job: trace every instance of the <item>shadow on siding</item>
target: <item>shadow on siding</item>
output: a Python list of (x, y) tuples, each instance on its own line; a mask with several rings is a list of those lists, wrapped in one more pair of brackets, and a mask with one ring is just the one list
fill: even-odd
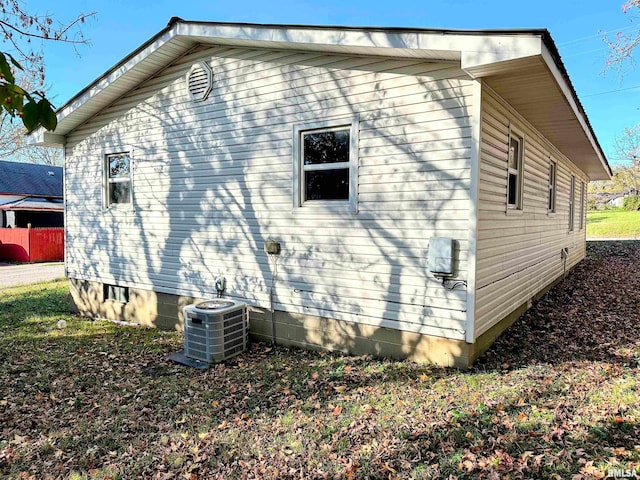
[[(451, 78), (431, 80), (430, 73), (416, 76), (412, 86), (420, 91), (409, 100), (383, 86), (384, 73), (370, 72), (367, 108), (355, 100), (350, 79), (341, 78), (341, 70), (327, 70), (323, 88), (314, 84), (314, 75), (298, 81), (292, 70), (282, 66), (281, 78), (290, 85), (261, 107), (264, 83), (252, 82), (242, 85), (243, 91), (229, 85), (230, 78), (248, 78), (258, 66), (243, 65), (242, 60), (219, 61), (214, 65), (215, 87), (208, 102), (192, 104), (184, 90), (184, 76), (193, 63), (216, 53), (195, 50), (138, 88), (108, 110), (95, 121), (117, 112), (116, 117), (84, 139), (88, 160), (96, 162), (95, 151), (133, 145), (135, 159), (133, 212), (102, 212), (69, 234), (69, 244), (83, 245), (72, 258), (88, 277), (177, 294), (204, 297), (214, 297), (214, 277), (224, 275), (228, 281), (226, 295), (266, 309), (272, 272), (262, 247), (266, 239), (280, 240), (283, 248), (275, 296), (276, 310), (324, 315), (357, 323), (379, 324), (382, 319), (401, 328), (422, 329), (426, 326), (457, 338), (464, 338), (466, 292), (462, 289), (447, 291), (425, 271), (429, 235), (448, 235), (458, 239), (457, 279), (466, 279), (466, 250), (468, 243), (468, 210), (458, 207), (468, 199), (470, 155), (469, 107), (464, 85)], [(361, 137), (360, 150), (376, 158), (382, 173), (374, 174), (359, 214), (353, 217), (296, 215), (291, 212), (292, 195), (291, 132), (296, 123), (333, 118), (338, 107), (341, 119), (359, 113), (361, 130), (370, 138), (386, 140), (384, 145), (368, 147)], [(402, 107), (413, 103), (438, 106), (443, 117), (435, 122), (413, 120), (421, 112), (404, 115)], [(87, 198), (101, 198), (101, 183), (87, 182)], [(224, 53), (233, 59), (252, 57), (245, 51)], [(295, 69), (313, 68), (313, 55)], [(402, 349), (411, 352), (418, 345), (409, 341)], [(332, 347), (349, 351), (350, 342)], [(359, 66), (358, 73), (368, 73), (368, 66)], [(84, 242), (87, 236), (105, 241)], [(367, 174), (361, 164), (361, 183)], [(399, 132), (389, 137), (387, 127)], [(392, 193), (394, 202), (385, 204)]]

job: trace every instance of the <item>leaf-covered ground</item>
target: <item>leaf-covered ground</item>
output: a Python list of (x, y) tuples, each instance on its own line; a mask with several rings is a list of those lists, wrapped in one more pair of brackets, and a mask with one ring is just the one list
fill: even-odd
[[(67, 313), (67, 289), (64, 282), (0, 291), (0, 478), (156, 478), (160, 479), (237, 478), (492, 478), (603, 478), (611, 468), (626, 470), (640, 468), (640, 439), (639, 370), (640, 242), (589, 244), (588, 258), (511, 328), (471, 370), (464, 372), (434, 368), (411, 363), (280, 349), (275, 354), (264, 344), (253, 345), (251, 351), (204, 373), (167, 362), (167, 355), (181, 348), (181, 335), (81, 319)], [(69, 322), (64, 330), (56, 327), (61, 318)]]

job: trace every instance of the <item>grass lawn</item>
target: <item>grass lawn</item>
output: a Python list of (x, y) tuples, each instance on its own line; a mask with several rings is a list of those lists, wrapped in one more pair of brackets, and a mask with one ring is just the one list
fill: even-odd
[[(603, 478), (609, 468), (640, 469), (640, 341), (638, 337), (638, 306), (640, 299), (640, 242), (599, 242), (588, 247), (589, 258), (523, 316), (470, 371), (447, 370), (398, 361), (346, 356), (280, 348), (275, 353), (263, 344), (254, 344), (249, 352), (204, 372), (170, 363), (166, 356), (181, 348), (182, 335), (77, 318), (67, 312), (67, 283), (57, 282), (0, 291), (0, 478), (156, 478), (160, 479), (239, 478), (355, 478), (359, 479), (504, 478)], [(56, 328), (60, 319), (67, 321), (67, 328)]]
[(587, 238), (635, 238), (640, 239), (640, 211), (608, 210), (606, 211), (591, 211), (587, 212), (587, 217), (586, 232)]

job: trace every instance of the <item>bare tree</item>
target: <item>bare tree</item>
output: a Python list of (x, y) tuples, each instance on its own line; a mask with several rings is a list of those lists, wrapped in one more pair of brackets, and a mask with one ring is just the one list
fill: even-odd
[[(640, 43), (640, 27), (638, 28), (628, 28), (618, 32), (612, 39), (610, 36), (605, 35), (604, 40), (609, 47), (609, 55), (606, 64), (606, 68), (616, 68), (622, 71), (625, 66), (633, 65), (633, 53), (635, 49)], [(622, 11), (630, 17), (630, 23), (640, 19), (640, 0), (627, 0), (622, 5)]]
[[(57, 121), (53, 107), (43, 92), (45, 69), (43, 54), (43, 44), (48, 41), (68, 43), (75, 47), (87, 43), (80, 27), (88, 18), (95, 16), (95, 12), (87, 14), (81, 13), (75, 18), (65, 22), (56, 21), (50, 13), (41, 14), (27, 10), (24, 2), (20, 0), (0, 0), (0, 33), (4, 42), (9, 48), (0, 53), (0, 106), (3, 112), (12, 117), (18, 116), (29, 132), (40, 125), (49, 130), (54, 129)], [(25, 88), (16, 81), (16, 73), (26, 70), (34, 74), (38, 84), (29, 89)]]
[(0, 159), (8, 159), (59, 166), (62, 162), (62, 155), (59, 149), (31, 146), (25, 142), (25, 133), (41, 125), (50, 130), (56, 127), (56, 118), (53, 106), (48, 100), (44, 91), (45, 69), (43, 54), (43, 44), (48, 41), (68, 43), (74, 47), (87, 43), (80, 27), (88, 18), (93, 17), (95, 13), (85, 14), (81, 13), (69, 21), (63, 22), (56, 21), (51, 14), (40, 14), (28, 11), (24, 2), (17, 0), (0, 0), (0, 35), (6, 47), (5, 53), (0, 52)]
[[(0, 113), (0, 160), (7, 160), (50, 165), (55, 166), (61, 166), (63, 162), (62, 153), (60, 149), (56, 148), (34, 146), (27, 142), (25, 136), (27, 130), (21, 121), (3, 110)], [(31, 89), (33, 84), (38, 81), (32, 74), (22, 74), (16, 78), (16, 82), (20, 84), (24, 89)]]

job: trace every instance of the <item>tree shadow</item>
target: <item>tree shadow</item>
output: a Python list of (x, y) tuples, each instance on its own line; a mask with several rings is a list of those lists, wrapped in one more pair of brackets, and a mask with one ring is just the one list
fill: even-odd
[[(215, 275), (227, 277), (226, 295), (263, 309), (269, 308), (269, 288), (273, 274), (261, 245), (268, 239), (281, 241), (280, 273), (274, 292), (276, 310), (334, 318), (355, 326), (363, 323), (381, 331), (400, 329), (463, 339), (466, 326), (466, 291), (448, 291), (427, 273), (425, 260), (429, 236), (457, 232), (456, 279), (464, 279), (467, 273), (470, 154), (470, 82), (455, 65), (414, 59), (395, 60), (213, 47), (196, 47), (98, 115), (87, 128), (69, 137), (74, 154), (70, 171), (86, 178), (101, 178), (93, 151), (134, 147), (133, 208), (101, 210), (83, 200), (102, 198), (100, 182), (84, 182), (82, 195), (69, 198), (71, 220), (68, 231), (70, 273), (94, 281), (121, 283), (161, 293), (212, 298)], [(306, 213), (303, 208), (292, 210), (292, 126), (314, 120), (342, 119), (356, 114), (360, 119), (359, 213), (352, 216)], [(183, 80), (191, 65), (207, 59), (213, 64), (215, 83), (210, 99), (197, 105), (188, 100)], [(180, 308), (173, 308), (174, 326), (179, 328)], [(348, 343), (331, 345), (338, 350), (350, 349)], [(403, 345), (403, 350), (410, 353), (416, 345)], [(302, 341), (312, 343), (312, 331)]]

